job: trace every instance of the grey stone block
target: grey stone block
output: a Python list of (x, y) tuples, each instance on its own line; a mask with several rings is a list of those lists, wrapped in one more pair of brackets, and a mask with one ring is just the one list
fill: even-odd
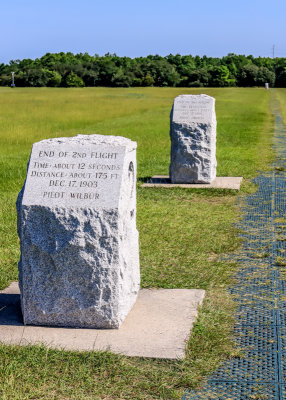
[(172, 183), (209, 183), (215, 179), (216, 175), (216, 128), (215, 99), (206, 95), (181, 95), (175, 98), (171, 114), (170, 128), (171, 146), (171, 161), (169, 170), (170, 178)]
[(136, 229), (136, 143), (127, 138), (97, 135), (79, 135), (72, 138), (61, 138), (44, 140), (33, 145), (25, 183), (17, 199), (18, 227), (21, 249), (21, 256), (19, 264), (19, 283), (21, 294), (21, 305), (25, 324), (74, 327), (111, 328), (118, 328), (125, 318), (135, 302), (140, 284), (138, 241), (138, 233)]

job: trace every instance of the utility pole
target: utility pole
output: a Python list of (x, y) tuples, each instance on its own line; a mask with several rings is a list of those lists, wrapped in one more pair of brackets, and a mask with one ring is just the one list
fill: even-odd
[(15, 72), (11, 72), (12, 76), (12, 82), (11, 86), (12, 88), (15, 87), (14, 78), (14, 76)]
[(275, 46), (273, 43), (272, 50), (272, 58), (274, 58), (275, 50)]

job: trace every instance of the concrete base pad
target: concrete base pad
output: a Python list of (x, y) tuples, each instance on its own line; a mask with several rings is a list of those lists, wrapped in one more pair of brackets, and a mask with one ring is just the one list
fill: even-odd
[(159, 187), (172, 188), (176, 187), (187, 188), (205, 188), (228, 189), (239, 190), (243, 177), (216, 177), (211, 183), (207, 184), (202, 184), (198, 183), (192, 184), (172, 184), (170, 180), (169, 176), (161, 175), (154, 175), (148, 182), (141, 185), (143, 187)]
[(15, 344), (26, 345), (43, 343), (49, 347), (67, 350), (79, 350), (83, 351), (100, 350), (105, 350), (130, 356), (136, 356), (173, 359), (180, 359), (184, 357), (185, 351), (185, 346), (197, 315), (197, 307), (202, 304), (205, 290), (187, 289), (141, 289), (136, 303), (124, 322), (119, 329), (79, 329), (54, 327), (24, 326), (22, 320), (18, 282), (13, 282), (9, 287), (0, 292), (0, 341), (6, 344)]

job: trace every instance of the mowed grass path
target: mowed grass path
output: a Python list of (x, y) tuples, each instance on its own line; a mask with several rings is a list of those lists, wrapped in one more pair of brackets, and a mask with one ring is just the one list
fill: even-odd
[(284, 124), (286, 124), (286, 88), (278, 88), (280, 89), (275, 89), (276, 98), (279, 100), (281, 107), (282, 119), (283, 117)]
[(215, 89), (153, 88), (114, 89), (110, 88), (60, 89), (20, 89), (0, 88), (0, 256), (0, 288), (6, 287), (11, 280), (17, 279), (17, 263), (19, 255), (19, 245), (16, 233), (16, 221), (15, 200), (25, 178), (27, 164), (32, 144), (44, 138), (94, 133), (122, 135), (138, 142), (138, 213), (137, 222), (140, 235), (141, 287), (190, 288), (202, 288), (207, 290), (207, 296), (189, 344), (186, 359), (178, 362), (124, 357), (107, 353), (78, 353), (50, 350), (39, 347), (28, 347), (0, 346), (0, 398), (8, 399), (180, 399), (184, 388), (192, 388), (223, 359), (235, 351), (229, 339), (232, 320), (233, 305), (225, 290), (230, 281), (234, 265), (220, 259), (221, 255), (235, 249), (240, 244), (234, 224), (238, 214), (236, 206), (237, 193), (225, 190), (142, 189), (139, 185), (145, 178), (157, 174), (168, 174), (170, 146), (169, 131), (169, 115), (174, 97), (180, 94), (195, 94), (204, 93), (215, 97), (218, 126), (217, 148), (218, 176), (243, 176), (246, 182), (241, 190), (247, 192), (252, 188), (247, 179), (254, 177), (258, 169), (266, 169), (272, 157), (271, 140), (273, 121), (269, 109), (269, 92), (262, 89), (243, 89), (237, 88)]

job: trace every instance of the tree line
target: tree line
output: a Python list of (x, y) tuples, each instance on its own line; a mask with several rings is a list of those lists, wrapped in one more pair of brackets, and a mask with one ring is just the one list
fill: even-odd
[(193, 87), (262, 86), (267, 82), (271, 86), (286, 87), (286, 58), (257, 57), (231, 54), (221, 58), (192, 56), (193, 55), (169, 55), (164, 57), (157, 55), (136, 58), (120, 57), (115, 54), (107, 54), (103, 56), (96, 55), (92, 56), (86, 53), (72, 54), (74, 53), (48, 53), (40, 58), (35, 59), (11, 60), (9, 64), (0, 63), (0, 86), (11, 86), (11, 73), (14, 72), (15, 85), (19, 87), (82, 87), (86, 86), (90, 87), (97, 86), (122, 87), (154, 86), (163, 87), (167, 86), (174, 87)]

